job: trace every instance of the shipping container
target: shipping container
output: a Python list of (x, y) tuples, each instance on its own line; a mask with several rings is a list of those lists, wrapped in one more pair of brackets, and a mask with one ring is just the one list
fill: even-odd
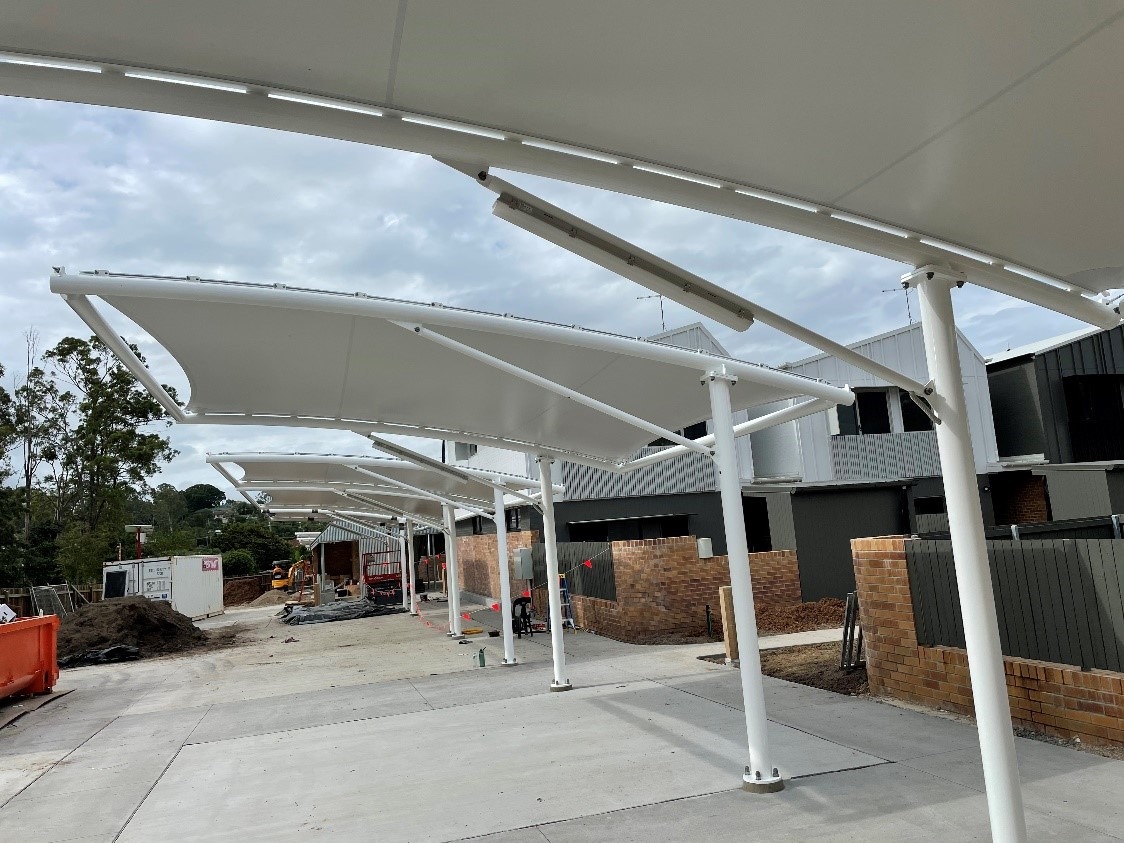
[(106, 563), (103, 567), (103, 595), (104, 599), (136, 595), (170, 602), (173, 609), (195, 620), (223, 613), (223, 577), (221, 557), (216, 555), (162, 557)]

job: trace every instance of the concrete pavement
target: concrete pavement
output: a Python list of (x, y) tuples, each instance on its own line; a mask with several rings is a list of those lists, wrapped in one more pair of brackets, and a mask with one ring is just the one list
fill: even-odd
[[(303, 627), (286, 627), (253, 610), (224, 617), (244, 620), (249, 644), (205, 654), (65, 671), (60, 685), (76, 691), (0, 731), (0, 827), (18, 841), (285, 840), (329, 833), (339, 840), (525, 841), (664, 840), (987, 840), (987, 816), (972, 724), (766, 679), (771, 742), (788, 786), (781, 794), (749, 795), (739, 789), (745, 742), (737, 671), (697, 660), (716, 645), (634, 647), (582, 632), (565, 635), (572, 693), (550, 694), (549, 635), (516, 642), (521, 666), (476, 668), (472, 657), (482, 645), (499, 660), (503, 648), (497, 638), (457, 644), (420, 620), (405, 615)], [(1121, 840), (1124, 763), (1033, 741), (1017, 740), (1032, 839)], [(444, 603), (423, 607), (434, 625), (444, 618)]]

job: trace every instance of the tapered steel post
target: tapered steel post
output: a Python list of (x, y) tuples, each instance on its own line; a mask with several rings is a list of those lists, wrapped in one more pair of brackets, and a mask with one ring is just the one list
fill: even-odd
[(936, 430), (954, 559), (993, 841), (1025, 843), (1027, 836), (996, 611), (961, 368), (951, 294), (955, 281), (934, 272), (920, 274), (913, 279), (918, 289), (927, 363), (933, 391), (928, 397), (940, 421)]
[(714, 449), (718, 472), (740, 664), (740, 674), (750, 762), (744, 767), (743, 788), (753, 792), (774, 792), (783, 789), (784, 783), (770, 756), (759, 648), (740, 480), (733, 428), (730, 387), (737, 379), (721, 371), (708, 373), (704, 379), (709, 388), (715, 438)]
[(553, 461), (549, 458), (540, 456), (537, 460), (540, 474), (540, 486), (543, 515), (543, 538), (545, 553), (547, 583), (554, 676), (550, 687), (550, 691), (569, 691), (573, 686), (566, 678), (562, 608), (558, 565), (551, 465)]
[(460, 608), (459, 581), (459, 574), (457, 560), (457, 546), (455, 512), (454, 507), (449, 504), (444, 504), (443, 508), (445, 524), (447, 533), (446, 550), (446, 571), (450, 620), (449, 636), (455, 639), (463, 638)]
[(512, 619), (512, 605), (506, 522), (506, 514), (504, 504), (504, 494), (501, 488), (494, 488), (494, 520), (497, 537), (497, 557), (504, 652), (503, 665), (513, 665), (517, 663), (514, 647), (514, 637)]
[(406, 531), (407, 553), (407, 562), (409, 570), (409, 586), (410, 598), (409, 611), (411, 615), (418, 615), (418, 609), (417, 604), (418, 600), (416, 590), (417, 572), (415, 556), (413, 525), (412, 519), (407, 518), (405, 526)]

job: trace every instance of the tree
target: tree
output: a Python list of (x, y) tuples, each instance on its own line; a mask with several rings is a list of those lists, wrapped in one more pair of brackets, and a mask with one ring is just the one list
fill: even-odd
[(225, 577), (253, 575), (258, 572), (259, 567), (252, 553), (246, 550), (236, 549), (223, 554), (223, 573)]
[(167, 483), (158, 485), (153, 494), (153, 526), (167, 532), (172, 532), (178, 528), (189, 511), (183, 494), (173, 486)]
[[(145, 428), (160, 422), (169, 423), (164, 409), (138, 383), (134, 377), (96, 336), (86, 341), (68, 336), (42, 356), (53, 365), (53, 377), (72, 386), (74, 399), (67, 407), (65, 432), (59, 444), (55, 468), (47, 479), (54, 484), (60, 523), (65, 519), (66, 525), (59, 537), (59, 560), (67, 577), (82, 581), (98, 576), (101, 563), (111, 556), (121, 536), (131, 487), (144, 487), (151, 476), (176, 455), (166, 438)], [(129, 346), (143, 364), (144, 360), (135, 346)]]
[(224, 553), (235, 550), (245, 550), (251, 553), (260, 571), (268, 568), (274, 560), (289, 558), (289, 546), (285, 541), (271, 532), (267, 524), (255, 522), (234, 522), (224, 526), (222, 532), (216, 535), (214, 543), (217, 548)]
[(212, 509), (220, 506), (226, 499), (225, 492), (209, 484), (195, 484), (182, 491), (182, 495), (188, 513), (194, 513), (203, 509)]
[(193, 532), (189, 530), (175, 530), (169, 531), (155, 532), (148, 536), (143, 546), (145, 556), (162, 556), (193, 555), (197, 553), (198, 542)]

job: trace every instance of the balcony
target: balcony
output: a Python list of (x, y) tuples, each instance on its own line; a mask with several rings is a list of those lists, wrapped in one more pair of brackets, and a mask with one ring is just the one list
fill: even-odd
[(935, 431), (913, 432), (864, 435), (835, 435), (830, 438), (830, 447), (833, 476), (835, 480), (876, 480), (935, 476), (940, 474), (940, 464)]

